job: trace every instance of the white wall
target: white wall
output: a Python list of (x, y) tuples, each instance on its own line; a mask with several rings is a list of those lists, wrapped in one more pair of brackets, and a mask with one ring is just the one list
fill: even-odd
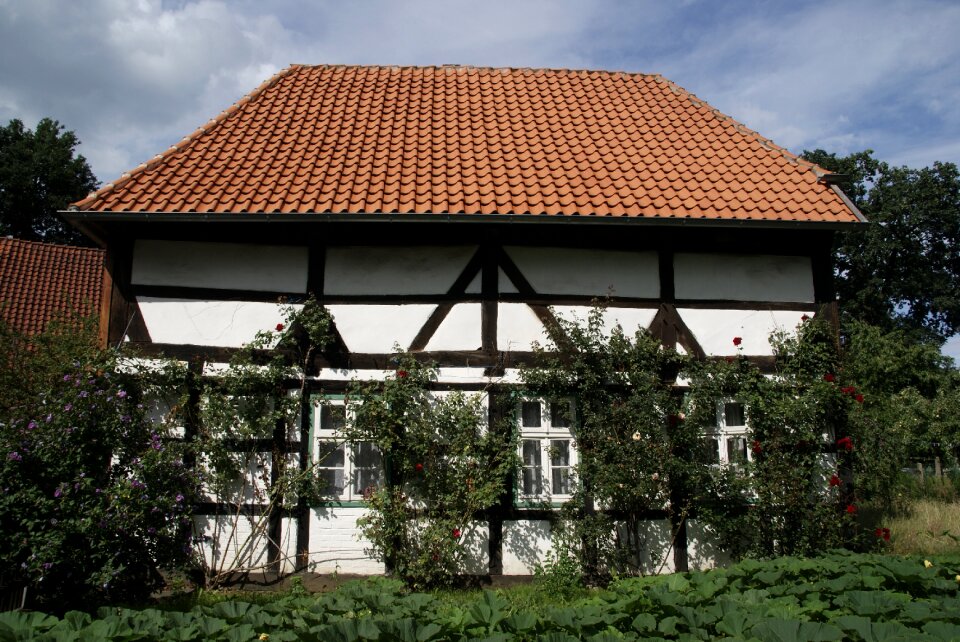
[(455, 350), (479, 350), (482, 346), (482, 338), (481, 303), (465, 303), (454, 305), (427, 345), (425, 350), (432, 351)]
[(396, 294), (441, 294), (447, 292), (475, 252), (476, 246), (425, 247), (377, 247), (355, 246), (351, 247), (331, 247), (327, 249), (324, 279), (324, 292), (329, 295)]
[(333, 317), (339, 332), (349, 350), (356, 353), (392, 353), (398, 344), (403, 351), (407, 348), (437, 306), (432, 304), (384, 305), (350, 304), (333, 304), (326, 306)]
[(812, 315), (811, 311), (798, 310), (786, 311), (756, 310), (727, 310), (678, 308), (677, 312), (693, 334), (706, 354), (723, 356), (738, 354), (738, 348), (733, 342), (734, 337), (740, 337), (742, 341), (740, 348), (743, 354), (760, 356), (774, 354), (768, 340), (772, 332), (783, 330), (792, 333), (801, 322), (804, 315)]
[(658, 258), (656, 252), (631, 252), (588, 249), (529, 247), (513, 246), (504, 249), (537, 293), (548, 294), (569, 294), (603, 296), (610, 294), (625, 297), (654, 298), (659, 297), (659, 281)]
[(310, 513), (310, 534), (308, 548), (308, 561), (310, 570), (319, 573), (342, 573), (366, 575), (376, 575), (385, 573), (384, 563), (376, 560), (367, 552), (370, 548), (370, 541), (362, 538), (356, 521), (367, 512), (362, 508), (332, 507), (314, 508)]
[(551, 529), (550, 522), (546, 520), (526, 520), (522, 521), (503, 521), (503, 543), (502, 558), (504, 575), (533, 575), (538, 565), (542, 565), (546, 560), (551, 548)]
[(131, 279), (132, 284), (180, 286), (286, 292), (306, 292), (307, 281), (308, 251), (306, 247), (176, 241), (140, 240), (135, 241)]
[(284, 322), (283, 308), (290, 307), (299, 310), (303, 305), (282, 305), (278, 303), (261, 302), (193, 300), (151, 297), (137, 297), (139, 308), (148, 331), (153, 342), (160, 343), (225, 347), (238, 347), (251, 342), (259, 331), (273, 331), (277, 324)]
[(693, 299), (786, 302), (814, 302), (812, 266), (810, 257), (792, 256), (717, 254), (691, 254), (677, 253), (674, 258), (675, 296), (679, 299)]
[(241, 515), (216, 516), (212, 515), (194, 515), (194, 535), (205, 539), (198, 547), (208, 567), (217, 572), (228, 571), (233, 568), (260, 569), (268, 562), (268, 540), (265, 534), (267, 516), (253, 517)]

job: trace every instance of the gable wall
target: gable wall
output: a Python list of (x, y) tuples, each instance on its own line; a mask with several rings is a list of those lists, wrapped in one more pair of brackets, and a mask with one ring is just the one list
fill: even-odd
[[(607, 327), (619, 322), (625, 329), (648, 328), (679, 349), (719, 356), (737, 353), (731, 337), (742, 336), (744, 353), (760, 360), (772, 354), (766, 338), (774, 329), (791, 329), (833, 297), (825, 289), (825, 242), (807, 243), (803, 253), (797, 244), (776, 244), (777, 235), (742, 238), (691, 234), (690, 238), (656, 234), (650, 237), (590, 231), (538, 237), (529, 228), (514, 236), (486, 233), (470, 238), (436, 238), (399, 234), (386, 238), (361, 233), (290, 236), (281, 240), (264, 235), (261, 243), (240, 243), (234, 234), (185, 242), (170, 233), (130, 239), (129, 294), (145, 327), (138, 336), (127, 336), (145, 348), (193, 359), (208, 369), (259, 332), (283, 322), (281, 299), (294, 305), (313, 292), (332, 313), (345, 353), (340, 363), (321, 363), (313, 389), (342, 390), (352, 378), (381, 378), (392, 370), (390, 358), (397, 345), (441, 364), (439, 387), (480, 390), (492, 383), (516, 382), (515, 365), (528, 358), (534, 343), (544, 341), (544, 324), (549, 318), (586, 319), (595, 298), (608, 297)], [(356, 524), (363, 507), (325, 506), (282, 519), (282, 545), (272, 553), (291, 571), (298, 556), (318, 572), (381, 573), (384, 566), (368, 556)], [(550, 516), (513, 508), (472, 527), (470, 564), (476, 573), (528, 574), (544, 561), (550, 545)], [(651, 520), (646, 536), (652, 557), (673, 568), (668, 522)], [(707, 537), (691, 526), (690, 548), (679, 557), (694, 564), (709, 565), (715, 557)], [(198, 523), (215, 530), (219, 517), (200, 514)], [(262, 541), (256, 555), (270, 555), (268, 543)]]

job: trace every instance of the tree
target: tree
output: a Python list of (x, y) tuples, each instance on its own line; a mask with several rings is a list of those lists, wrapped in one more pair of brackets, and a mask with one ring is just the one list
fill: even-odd
[(888, 329), (900, 327), (917, 333), (919, 339), (926, 338), (941, 342), (960, 331), (960, 174), (955, 164), (937, 162), (926, 168), (894, 167), (873, 157), (871, 149), (843, 157), (819, 149), (804, 152), (805, 158), (837, 173), (850, 175), (850, 183), (843, 189), (872, 224), (865, 229), (838, 234), (834, 255), (838, 294), (844, 316)]
[(84, 197), (97, 187), (98, 183), (85, 158), (74, 153), (79, 141), (74, 132), (66, 130), (56, 121), (44, 117), (38, 124), (35, 131), (27, 130), (19, 119), (12, 119), (6, 127), (0, 127), (0, 234), (11, 235), (23, 239), (89, 245), (89, 241), (57, 216), (57, 211), (65, 209), (70, 203)]

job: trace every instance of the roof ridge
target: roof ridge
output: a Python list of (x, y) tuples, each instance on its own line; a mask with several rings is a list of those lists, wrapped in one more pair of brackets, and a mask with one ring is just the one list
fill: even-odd
[(791, 152), (771, 139), (748, 127), (739, 121), (723, 112), (675, 82), (656, 73), (658, 80), (668, 85), (676, 93), (684, 95), (698, 106), (702, 106), (723, 120), (728, 122), (738, 131), (746, 136), (753, 137), (768, 151), (779, 153), (785, 160), (799, 167), (808, 169), (814, 173), (818, 179), (831, 172)]
[(412, 69), (434, 69), (438, 70), (451, 69), (471, 69), (481, 71), (526, 72), (550, 72), (583, 73), (607, 75), (613, 76), (620, 75), (648, 77), (663, 77), (658, 73), (653, 73), (619, 70), (555, 67), (500, 67), (484, 65), (457, 64), (419, 65), (369, 64), (338, 64), (320, 63), (316, 64), (302, 63), (293, 65), (292, 67), (312, 69), (330, 68), (355, 69), (395, 69), (399, 70)]
[(226, 120), (239, 111), (241, 106), (251, 102), (285, 76), (303, 67), (303, 65), (292, 64), (274, 74), (253, 90), (242, 97), (179, 141), (154, 157), (123, 174), (116, 180), (106, 184), (89, 194), (85, 198), (70, 205), (68, 210), (80, 210), (86, 205), (95, 201), (102, 196), (116, 189), (129, 181), (137, 175), (154, 167), (163, 162), (169, 157), (187, 148), (208, 131)]

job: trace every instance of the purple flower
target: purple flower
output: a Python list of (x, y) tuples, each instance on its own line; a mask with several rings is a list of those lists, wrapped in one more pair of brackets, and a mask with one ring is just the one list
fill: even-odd
[(73, 409), (73, 405), (70, 403), (69, 403), (64, 406), (64, 411), (69, 412)]
[(89, 396), (89, 392), (85, 390), (81, 391), (80, 391), (79, 395), (81, 398), (85, 398)]
[(96, 494), (101, 494), (102, 492), (103, 491), (99, 488), (96, 488), (95, 491)]
[(68, 382), (72, 379), (71, 375), (67, 374), (68, 375), (64, 375), (63, 380), (64, 382)]
[(48, 414), (45, 419), (46, 424), (51, 422), (53, 418), (52, 414)]
[(22, 461), (22, 457), (18, 452), (14, 451), (13, 451), (9, 453), (7, 457), (9, 460), (18, 462)]
[(30, 421), (27, 426), (27, 429), (30, 430), (34, 430), (37, 426), (36, 422), (34, 421)]
[(52, 568), (52, 563), (46, 562), (48, 563), (44, 563), (42, 566), (44, 570), (50, 570), (48, 569)]
[(156, 533), (156, 529), (153, 527), (149, 527), (146, 531), (150, 534), (154, 534)]
[(116, 396), (119, 398), (123, 399), (124, 398), (127, 396), (127, 392), (123, 390), (119, 390), (121, 391), (118, 391)]
[(183, 495), (178, 493), (175, 498), (176, 503), (180, 503), (184, 500), (184, 496)]
[(61, 489), (58, 487), (54, 492), (54, 497), (57, 498), (61, 497), (62, 493)]

